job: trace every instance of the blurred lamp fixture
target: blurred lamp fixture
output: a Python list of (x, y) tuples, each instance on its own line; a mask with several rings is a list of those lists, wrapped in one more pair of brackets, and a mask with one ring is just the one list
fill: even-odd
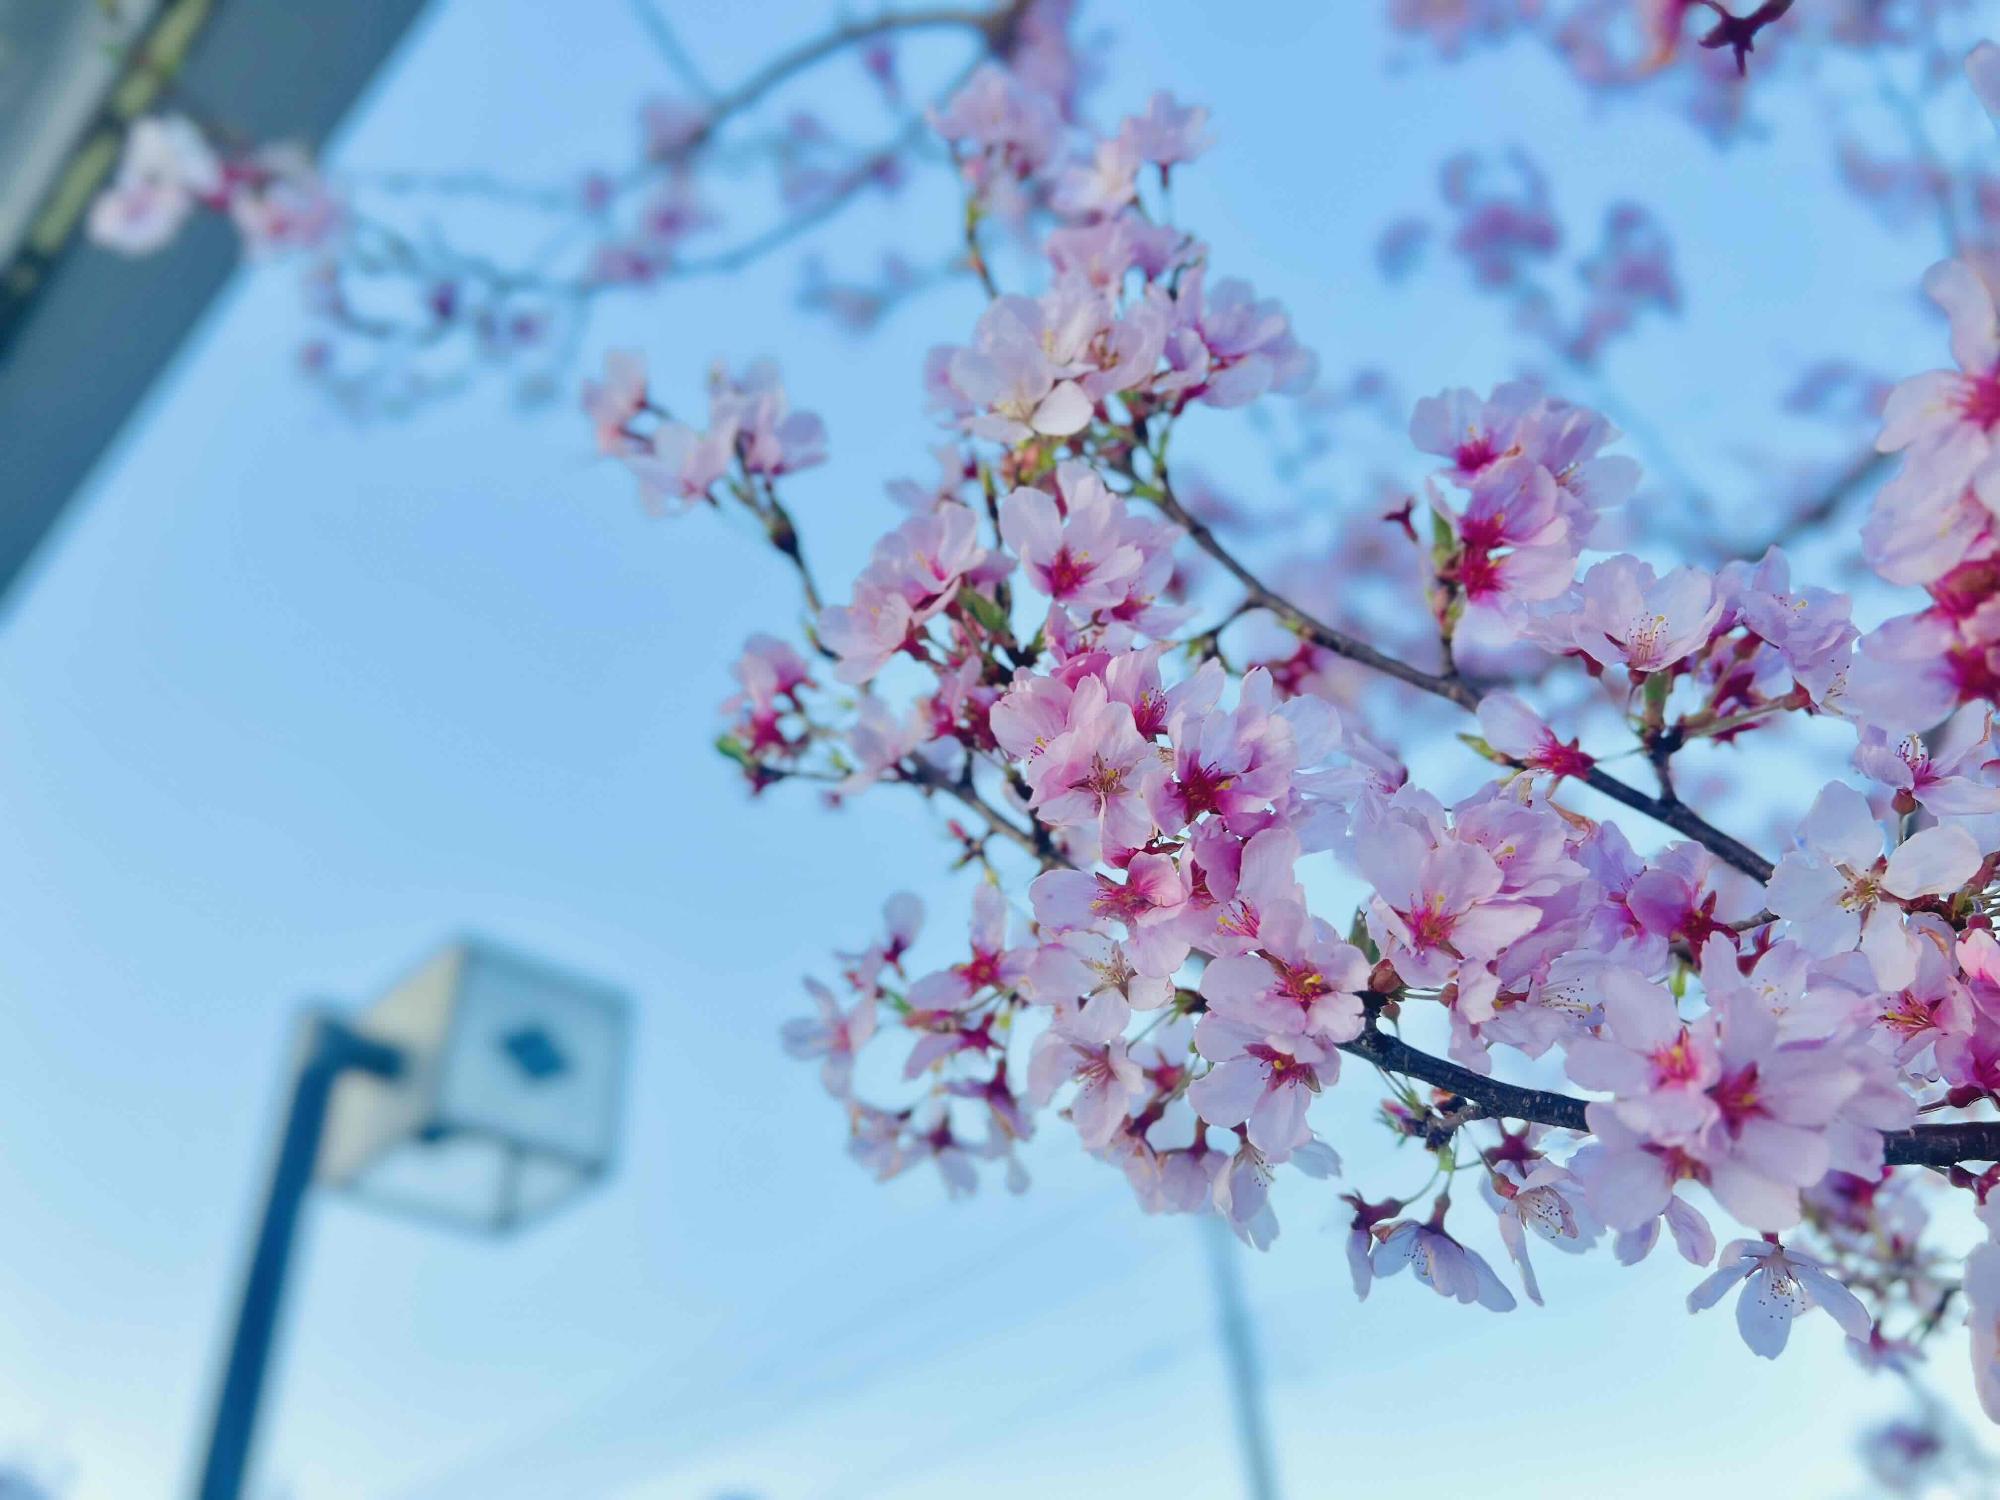
[(606, 1175), (616, 1154), (630, 1009), (621, 991), (469, 938), (445, 947), (353, 1020), (314, 1011), (303, 1024), (284, 1125), (242, 1294), (197, 1500), (239, 1500), (300, 1209), (313, 1181), (393, 1210), (478, 1232), (502, 1234), (550, 1214)]

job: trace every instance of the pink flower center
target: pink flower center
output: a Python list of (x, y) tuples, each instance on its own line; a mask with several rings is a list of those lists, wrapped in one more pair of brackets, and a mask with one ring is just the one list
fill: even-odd
[(1455, 448), (1453, 455), (1455, 465), (1464, 474), (1477, 474), (1494, 461), (1498, 454), (1490, 434), (1476, 431)]
[(1101, 755), (1093, 756), (1092, 768), (1086, 775), (1072, 784), (1072, 789), (1088, 791), (1102, 803), (1121, 794), (1124, 790), (1125, 770), (1121, 767), (1108, 764)]
[(958, 971), (969, 988), (975, 990), (996, 986), (1000, 983), (998, 954), (975, 950), (972, 959), (959, 967)]
[(1317, 1000), (1330, 992), (1331, 987), (1323, 974), (1308, 966), (1288, 965), (1266, 953), (1265, 960), (1274, 971), (1280, 993), (1304, 1010), (1309, 1009)]
[(1672, 1044), (1654, 1051), (1650, 1056), (1657, 1081), (1662, 1084), (1685, 1084), (1694, 1081), (1700, 1073), (1700, 1063), (1691, 1044), (1688, 1030), (1683, 1026)]
[(1052, 598), (1063, 599), (1074, 593), (1089, 581), (1093, 570), (1086, 555), (1079, 557), (1072, 554), (1066, 545), (1061, 547), (1043, 571), (1047, 591)]
[(1983, 375), (1966, 377), (1961, 384), (1958, 406), (1968, 422), (1988, 430), (2000, 423), (2000, 368)]
[(1408, 914), (1407, 921), (1411, 934), (1413, 946), (1420, 951), (1443, 947), (1448, 944), (1456, 919), (1456, 914), (1445, 909), (1443, 895), (1432, 895), (1426, 904)]
[(1735, 1132), (1751, 1118), (1765, 1113), (1759, 1097), (1757, 1066), (1753, 1063), (1723, 1079), (1708, 1092), (1721, 1111), (1724, 1122)]
[(1593, 758), (1572, 744), (1561, 744), (1551, 734), (1543, 747), (1538, 750), (1532, 762), (1537, 768), (1562, 776), (1580, 776), (1589, 771), (1594, 764)]
[(1197, 765), (1184, 772), (1179, 781), (1180, 794), (1190, 820), (1203, 813), (1219, 812), (1222, 794), (1229, 790), (1236, 778), (1224, 775), (1214, 765)]
[(1091, 905), (1095, 913), (1130, 923), (1153, 908), (1154, 904), (1144, 891), (1133, 886), (1116, 883), (1099, 875), (1097, 893)]
[(1292, 1055), (1263, 1044), (1253, 1044), (1245, 1049), (1246, 1055), (1255, 1058), (1265, 1066), (1267, 1078), (1267, 1088), (1271, 1089), (1298, 1084), (1316, 1092), (1320, 1086), (1315, 1067)]
[(1499, 592), (1501, 579), (1499, 567), (1483, 543), (1469, 542), (1467, 549), (1456, 564), (1455, 578), (1467, 598), (1476, 601), (1485, 599)]
[(1904, 991), (1895, 998), (1891, 1005), (1880, 1013), (1880, 1021), (1887, 1028), (1907, 1038), (1916, 1036), (1933, 1028), (1936, 1024), (1937, 1012), (1942, 1000), (1922, 1001), (1909, 991)]

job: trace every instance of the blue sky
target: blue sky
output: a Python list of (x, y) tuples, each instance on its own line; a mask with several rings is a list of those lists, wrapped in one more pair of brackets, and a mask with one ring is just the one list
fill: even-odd
[[(0, 995), (15, 1021), (0, 1063), (0, 1197), (11, 1233), (0, 1267), (0, 1444), (73, 1469), (75, 1500), (117, 1500), (175, 1489), (191, 1467), (293, 1015), (309, 996), (365, 1000), (447, 934), (470, 927), (628, 987), (640, 1013), (625, 1161), (609, 1188), (514, 1242), (481, 1244), (323, 1201), (305, 1243), (262, 1472), (297, 1500), (663, 1500), (754, 1492), (778, 1500), (1232, 1492), (1235, 1459), (1202, 1246), (1194, 1225), (1140, 1217), (1121, 1183), (1052, 1130), (1030, 1155), (1034, 1190), (949, 1205), (928, 1176), (875, 1188), (843, 1159), (839, 1114), (775, 1045), (801, 976), (868, 931), (891, 888), (920, 887), (947, 942), (962, 924), (963, 890), (931, 879), (936, 817), (895, 799), (830, 817), (777, 794), (753, 807), (707, 744), (732, 642), (792, 618), (787, 579), (741, 535), (704, 521), (649, 522), (568, 409), (521, 411), (494, 385), (412, 420), (357, 426), (287, 371), (301, 328), (295, 282), (280, 270), (239, 276), (105, 462), (0, 632), (0, 907)], [(1610, 364), (1619, 396), (1680, 440), (1679, 460), (1752, 522), (1772, 475), (1741, 459), (1799, 360), (1849, 350), (1895, 372), (1933, 364), (1943, 343), (1909, 293), (1936, 245), (1882, 231), (1831, 190), (1825, 139), (1794, 109), (1763, 144), (1723, 157), (1655, 110), (1595, 111), (1536, 57), (1509, 53), (1450, 70), (1394, 68), (1371, 6), (1274, 5), (1260, 25), (1180, 0), (1096, 18), (1117, 30), (1100, 107), (1121, 110), (1162, 85), (1216, 108), (1218, 148), (1174, 193), (1226, 269), (1283, 298), (1330, 368), (1383, 364), (1409, 395), (1513, 372), (1502, 317), (1443, 277), (1383, 293), (1370, 263), (1380, 225), (1433, 199), (1432, 163), (1459, 146), (1535, 142), (1575, 223), (1637, 190), (1676, 228), (1691, 307)], [(1679, 1306), (1696, 1273), (1666, 1257), (1630, 1271), (1602, 1257), (1543, 1268), (1552, 1307), (1499, 1317), (1446, 1305), (1402, 1279), (1354, 1303), (1325, 1191), (1294, 1194), (1278, 1249), (1243, 1268), (1269, 1362), (1281, 1469), (1294, 1497), (1414, 1481), (1486, 1494), (1851, 1494), (1850, 1431), (1897, 1399), (1850, 1368), (1831, 1328), (1807, 1324), (1776, 1367), (1749, 1358), (1725, 1312), (1691, 1320)], [(352, 171), (493, 164), (537, 180), (624, 155), (635, 103), (666, 77), (621, 4), (458, 0), (420, 26), (337, 148)], [(835, 457), (794, 486), (794, 508), (836, 593), (889, 513), (880, 482), (930, 467), (915, 373), (924, 347), (970, 325), (976, 293), (935, 293), (857, 345), (795, 311), (796, 261), (781, 259), (716, 288), (672, 290), (612, 308), (591, 343), (638, 345), (683, 401), (713, 356), (779, 355), (798, 401), (826, 415)], [(687, 2), (671, 9), (716, 77), (740, 77), (770, 38), (805, 33), (825, 7)], [(950, 233), (952, 193), (936, 180), (839, 225), (822, 243), (837, 267)], [(1373, 1095), (1357, 1076), (1332, 1114), (1335, 1138), (1370, 1187), (1415, 1186), (1364, 1121)], [(1193, 437), (1211, 470), (1260, 500), (1276, 493), (1253, 443), (1221, 417)], [(1958, 1344), (1945, 1345), (1941, 1384), (1964, 1402)], [(1753, 811), (1783, 815), (1792, 788), (1770, 783)], [(1336, 505), (1338, 466), (1299, 493)]]

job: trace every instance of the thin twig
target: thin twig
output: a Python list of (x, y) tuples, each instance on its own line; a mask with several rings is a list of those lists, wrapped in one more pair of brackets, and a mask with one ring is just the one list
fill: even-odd
[[(1222, 544), (1209, 527), (1181, 504), (1162, 473), (1160, 483), (1143, 489), (1164, 513), (1185, 528), (1191, 541), (1229, 572), (1254, 602), (1276, 615), (1288, 628), (1330, 651), (1432, 695), (1441, 697), (1468, 711), (1476, 711), (1481, 696), (1475, 685), (1457, 672), (1432, 673), (1379, 650), (1322, 622), (1267, 586)], [(1771, 862), (1738, 840), (1711, 825), (1683, 803), (1647, 794), (1593, 766), (1581, 779), (1598, 792), (1698, 842), (1727, 863), (1762, 882), (1770, 880), (1774, 867)]]

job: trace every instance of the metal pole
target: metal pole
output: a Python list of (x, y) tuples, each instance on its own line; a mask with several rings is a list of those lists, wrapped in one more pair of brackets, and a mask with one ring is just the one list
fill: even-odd
[(403, 1063), (398, 1050), (362, 1037), (329, 1015), (315, 1014), (305, 1019), (281, 1138), (271, 1174), (250, 1263), (243, 1285), (226, 1367), (217, 1400), (196, 1500), (240, 1500), (300, 1211), (316, 1163), (332, 1088), (340, 1074), (351, 1069), (394, 1078)]
[(1278, 1500), (1276, 1466), (1265, 1405), (1262, 1375), (1256, 1349), (1254, 1331), (1243, 1293), (1236, 1241), (1219, 1216), (1211, 1214), (1203, 1218), (1202, 1226), (1207, 1245), (1217, 1304), (1218, 1329), (1243, 1465), (1246, 1500)]

